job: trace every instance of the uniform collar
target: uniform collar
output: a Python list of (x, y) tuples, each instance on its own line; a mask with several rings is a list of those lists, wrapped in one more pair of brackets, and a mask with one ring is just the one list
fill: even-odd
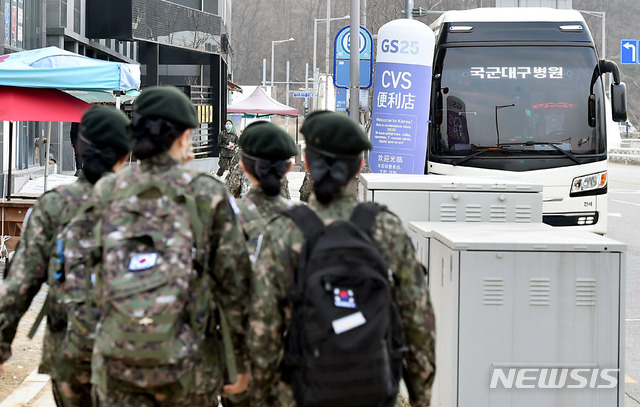
[(163, 172), (180, 165), (179, 161), (169, 155), (169, 154), (165, 152), (152, 157), (141, 161), (141, 170), (145, 172)]
[(340, 203), (351, 202), (357, 203), (357, 198), (356, 193), (352, 187), (350, 183), (345, 186), (341, 188), (332, 201), (327, 204), (323, 204), (318, 201), (315, 195), (315, 193), (311, 194), (309, 201), (309, 207), (313, 209), (325, 209), (332, 205)]

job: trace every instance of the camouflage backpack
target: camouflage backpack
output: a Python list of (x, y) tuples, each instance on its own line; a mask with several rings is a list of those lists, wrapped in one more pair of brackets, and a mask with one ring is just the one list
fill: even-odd
[[(222, 310), (217, 307), (219, 322), (211, 322), (212, 314), (211, 280), (206, 272), (209, 257), (203, 245), (205, 227), (200, 220), (190, 183), (197, 175), (181, 169), (174, 170), (161, 180), (141, 171), (137, 167), (126, 172), (129, 186), (116, 192), (109, 202), (103, 217), (99, 235), (102, 247), (102, 261), (97, 280), (97, 294), (103, 310), (96, 334), (95, 350), (102, 356), (105, 372), (108, 376), (143, 387), (153, 387), (178, 381), (193, 371), (202, 341), (213, 326), (222, 325), (225, 345), (230, 342)], [(227, 367), (231, 375), (236, 375), (233, 359), (227, 358)], [(116, 177), (116, 185), (124, 178)]]
[[(92, 268), (92, 231), (95, 224), (95, 215), (92, 216), (92, 202), (88, 201), (88, 196), (79, 197), (70, 189), (61, 188), (47, 193), (59, 193), (65, 200), (65, 207), (60, 216), (60, 227), (59, 232), (54, 239), (48, 267), (48, 282), (49, 289), (46, 300), (29, 333), (29, 338), (33, 337), (44, 316), (48, 316), (51, 331), (58, 332), (65, 331), (63, 351), (65, 357), (87, 362), (91, 359), (93, 327), (97, 321), (92, 294), (91, 279), (85, 279), (85, 270)], [(65, 252), (71, 247), (72, 252), (66, 252), (69, 261), (65, 261)], [(79, 198), (84, 202), (78, 205)]]

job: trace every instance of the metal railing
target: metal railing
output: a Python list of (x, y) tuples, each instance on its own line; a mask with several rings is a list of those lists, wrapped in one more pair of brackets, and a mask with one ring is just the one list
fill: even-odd
[(198, 108), (198, 112), (200, 116), (200, 127), (195, 129), (192, 135), (192, 150), (196, 159), (209, 157), (215, 150), (215, 144), (217, 140), (218, 133), (209, 120), (213, 121), (213, 103), (214, 97), (212, 87), (208, 86), (194, 85), (190, 85), (187, 89), (188, 95), (194, 104)]
[(620, 162), (628, 164), (640, 164), (640, 139), (623, 139), (619, 148), (613, 148), (609, 149), (608, 154), (609, 161), (614, 162)]

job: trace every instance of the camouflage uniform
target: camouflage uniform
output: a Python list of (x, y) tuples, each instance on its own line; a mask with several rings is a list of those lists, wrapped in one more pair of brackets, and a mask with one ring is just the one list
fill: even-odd
[(301, 186), (299, 190), (300, 196), (300, 201), (304, 202), (308, 202), (310, 197), (313, 190), (313, 181), (311, 177), (310, 172), (306, 170), (302, 185)]
[(225, 185), (229, 193), (233, 195), (237, 199), (241, 198), (247, 195), (251, 186), (250, 181), (239, 164), (240, 158), (240, 154), (236, 154), (232, 159), (230, 168), (227, 176), (225, 179)]
[[(141, 161), (139, 171), (127, 169), (114, 176), (101, 179), (94, 188), (94, 197), (103, 209), (115, 191), (154, 180), (174, 186), (181, 180), (193, 180), (189, 182), (190, 193), (195, 197), (200, 223), (206, 225), (205, 252), (212, 254), (209, 258), (209, 274), (215, 285), (212, 295), (216, 302), (226, 311), (232, 336), (236, 360), (239, 367), (248, 365), (244, 358), (247, 353), (244, 342), (248, 303), (248, 284), (250, 265), (246, 252), (242, 232), (238, 225), (224, 186), (215, 178), (201, 175), (196, 178), (199, 173), (185, 169), (166, 153)], [(212, 335), (206, 337), (198, 350), (198, 359), (194, 369), (170, 384), (149, 389), (120, 381), (105, 373), (113, 367), (99, 354), (94, 351), (92, 382), (96, 387), (100, 404), (106, 406), (173, 405), (201, 405), (203, 400), (214, 400), (223, 385), (223, 372), (217, 338)], [(100, 277), (96, 285), (97, 296), (101, 297)], [(145, 377), (137, 377), (141, 382)]]
[(247, 240), (247, 247), (251, 260), (258, 257), (256, 252), (259, 236), (264, 233), (269, 221), (276, 216), (282, 211), (291, 208), (293, 203), (281, 196), (272, 197), (265, 194), (260, 186), (252, 187), (247, 196), (237, 201), (239, 210), (237, 215)]
[(222, 176), (225, 170), (229, 169), (232, 160), (236, 152), (237, 147), (234, 147), (234, 149), (230, 150), (226, 147), (231, 143), (237, 145), (238, 141), (238, 137), (235, 132), (231, 131), (223, 130), (218, 137), (219, 159), (219, 168), (217, 172), (217, 176)]
[[(272, 221), (269, 227), (269, 237), (264, 243), (252, 276), (252, 291), (248, 345), (252, 356), (254, 388), (254, 406), (295, 406), (290, 386), (280, 381), (279, 365), (283, 357), (283, 335), (289, 327), (292, 309), (287, 300), (290, 292), (291, 277), (296, 267), (305, 240), (302, 232), (291, 219), (285, 216), (280, 216)], [(427, 407), (429, 403), (435, 368), (435, 323), (424, 274), (416, 259), (413, 247), (399, 219), (387, 210), (378, 215), (372, 228), (372, 234), (395, 276), (394, 294), (400, 311), (409, 350), (406, 360), (413, 387), (420, 398), (413, 406)], [(358, 203), (351, 187), (344, 187), (329, 205), (322, 205), (312, 196), (309, 205), (326, 224), (340, 219), (347, 220)]]
[[(54, 240), (63, 227), (63, 219), (69, 219), (82, 203), (89, 199), (93, 186), (82, 174), (75, 184), (59, 187), (52, 191), (45, 193), (36, 203), (27, 221), (15, 253), (9, 267), (4, 284), (0, 286), (0, 361), (6, 361), (11, 355), (11, 345), (20, 319), (41, 287), (48, 279), (48, 271), (49, 259), (52, 253)], [(54, 396), (58, 405), (67, 406), (85, 406), (91, 404), (90, 366), (63, 357), (60, 351), (67, 324), (67, 320), (55, 320), (48, 314), (40, 372), (49, 374), (52, 378)]]

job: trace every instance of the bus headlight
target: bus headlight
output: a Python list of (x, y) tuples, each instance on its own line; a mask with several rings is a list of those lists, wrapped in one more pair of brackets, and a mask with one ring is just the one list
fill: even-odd
[(607, 171), (597, 173), (574, 178), (572, 182), (570, 194), (571, 197), (590, 195), (598, 195), (607, 193)]

